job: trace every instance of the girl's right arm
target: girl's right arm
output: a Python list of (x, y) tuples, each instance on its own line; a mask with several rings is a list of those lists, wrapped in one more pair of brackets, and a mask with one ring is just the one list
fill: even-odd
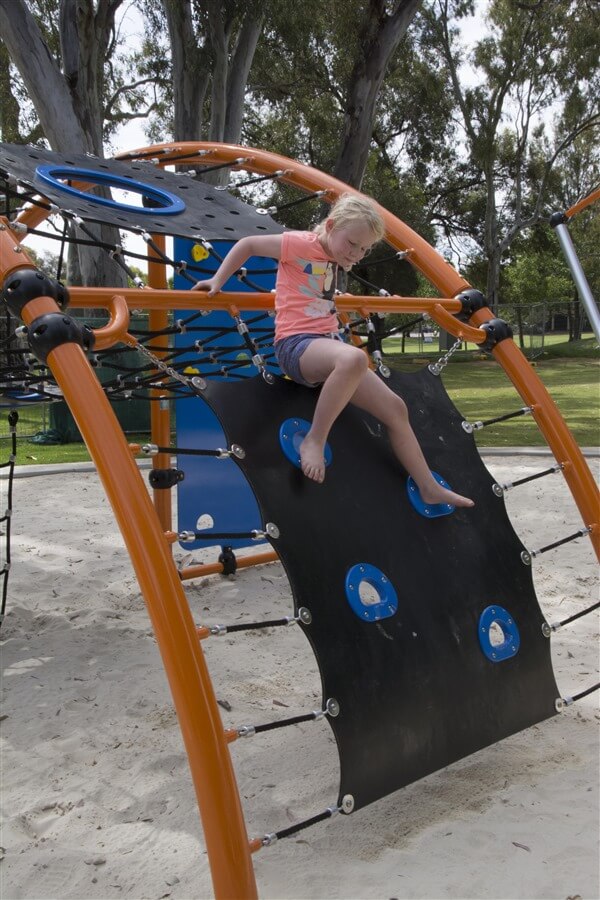
[(281, 254), (281, 247), (283, 235), (268, 235), (250, 236), (240, 239), (231, 249), (213, 276), (209, 279), (197, 282), (191, 289), (206, 291), (210, 297), (219, 292), (223, 284), (252, 256), (261, 256), (279, 259)]

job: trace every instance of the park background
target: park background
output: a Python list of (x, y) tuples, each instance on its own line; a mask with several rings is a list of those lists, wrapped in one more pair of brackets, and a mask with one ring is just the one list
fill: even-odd
[[(260, 147), (303, 161), (367, 192), (428, 240), (487, 298), (489, 306), (513, 327), (516, 341), (537, 366), (583, 446), (597, 444), (597, 345), (548, 219), (552, 212), (567, 210), (600, 183), (599, 27), (595, 0), (515, 3), (511, 0), (379, 0), (321, 3), (189, 0), (107, 0), (82, 4), (64, 0), (11, 0), (0, 4), (0, 137), (4, 142), (35, 143), (59, 152), (87, 152), (102, 156), (161, 141), (214, 140)], [(39, 443), (21, 462), (87, 458), (84, 447), (41, 448), (46, 439), (68, 444), (78, 435), (61, 406), (44, 404), (21, 414), (20, 434)], [(471, 391), (498, 391), (499, 414), (513, 407), (517, 395), (500, 384), (490, 385), (489, 366), (472, 347), (456, 356), (450, 395), (479, 403)], [(571, 220), (570, 232), (593, 294), (600, 288), (600, 218), (593, 206)], [(60, 273), (67, 283), (123, 284), (125, 276), (107, 256), (73, 248)], [(389, 365), (428, 359), (448, 338), (425, 321), (402, 337), (383, 342)], [(515, 422), (482, 436), (482, 443), (521, 444), (542, 441), (535, 427)], [(396, 267), (393, 291), (403, 295), (429, 295), (432, 287), (407, 263)], [(50, 237), (32, 242), (39, 264), (56, 274), (58, 247)], [(302, 204), (286, 211), (286, 226), (309, 228), (320, 211)], [(263, 206), (285, 199), (286, 187), (256, 186), (253, 198)], [(147, 415), (133, 407), (123, 425), (134, 438), (146, 430)], [(198, 177), (222, 184), (228, 175), (219, 172)], [(402, 315), (389, 317), (387, 327), (404, 325)], [(126, 248), (140, 240), (121, 234)], [(4, 415), (0, 435), (9, 437)], [(463, 364), (479, 359), (478, 371)], [(359, 273), (369, 279), (368, 264)]]
[[(0, 5), (0, 137), (3, 142), (34, 143), (59, 152), (87, 152), (102, 156), (161, 141), (217, 140), (265, 148), (307, 163), (367, 192), (428, 240), (486, 297), (491, 308), (509, 322), (522, 349), (538, 366), (582, 445), (597, 445), (597, 348), (548, 216), (568, 209), (600, 183), (599, 27), (595, 0), (515, 3), (511, 0), (429, 0), (318, 2), (174, 0), (106, 0), (83, 3), (54, 0), (4, 0)], [(21, 414), (20, 433), (39, 442), (20, 462), (87, 458), (85, 447), (70, 445), (77, 432), (58, 406), (44, 404)], [(592, 206), (570, 221), (571, 235), (593, 294), (600, 288), (600, 217)], [(123, 283), (124, 275), (107, 256), (73, 249), (59, 273), (68, 284)], [(429, 358), (446, 337), (422, 322), (405, 337), (384, 342), (389, 364)], [(478, 380), (484, 399), (493, 376), (479, 368), (455, 368), (451, 390), (470, 398)], [(535, 428), (516, 422), (481, 438), (486, 443), (519, 444), (542, 441)], [(402, 295), (430, 295), (432, 287), (407, 263), (396, 268), (394, 290)], [(41, 266), (56, 274), (58, 250), (55, 234), (31, 244)], [(286, 226), (310, 228), (319, 212), (304, 205), (286, 211)], [(264, 206), (286, 199), (285, 188), (257, 186), (254, 199)], [(123, 424), (134, 437), (145, 430), (145, 415), (138, 410)], [(500, 413), (517, 398), (499, 384)], [(472, 348), (453, 357), (459, 365), (482, 356)], [(41, 444), (57, 436), (64, 446), (53, 451)], [(199, 177), (222, 183), (227, 176), (220, 172)], [(401, 326), (407, 317), (395, 316), (387, 324)], [(121, 238), (127, 248), (137, 240), (124, 233)], [(0, 434), (9, 438), (4, 414)], [(586, 398), (593, 408), (583, 415)]]
[[(595, 0), (341, 2), (166, 0), (0, 0), (0, 140), (36, 144), (58, 151), (107, 155), (168, 139), (240, 142), (302, 160), (369, 193), (437, 247), (514, 327), (516, 339), (536, 367), (582, 446), (598, 447), (598, 351), (548, 219), (553, 211), (567, 209), (599, 185), (599, 25)], [(12, 574), (7, 640), (16, 660), (8, 669), (5, 715), (17, 736), (7, 785), (6, 896), (209, 896), (210, 884), (180, 738), (144, 606), (106, 503), (93, 476), (83, 469), (64, 478), (33, 474), (18, 481), (13, 532), (18, 562)], [(518, 735), (373, 806), (361, 822), (286, 845), (257, 862), (263, 897), (598, 897), (598, 713), (590, 698), (575, 713)], [(305, 646), (292, 646), (281, 669), (258, 638), (246, 653), (237, 646), (210, 659), (219, 685), (239, 680), (246, 692), (233, 698), (235, 717), (305, 701), (307, 681), (318, 696), (318, 674)], [(282, 801), (291, 758), (273, 745), (264, 752), (249, 745), (239, 776), (244, 798), (253, 800), (252, 834), (280, 815), (281, 801), (290, 820), (307, 811), (298, 807), (310, 780), (314, 803), (323, 783), (294, 771), (290, 801)], [(498, 366), (472, 346), (454, 355), (443, 380), (466, 418), (511, 411), (522, 404)], [(271, 565), (239, 581), (206, 579), (192, 587), (192, 599), (205, 615), (223, 619), (229, 605), (246, 603), (264, 617), (289, 606), (283, 575)], [(587, 541), (576, 541), (560, 559), (542, 560), (535, 573), (549, 618), (557, 620), (580, 609), (598, 583)], [(524, 543), (551, 541), (559, 524), (578, 521), (562, 481), (548, 489), (530, 485), (509, 510)], [(598, 657), (587, 626), (578, 625), (557, 643), (556, 671), (567, 691), (593, 679)], [(410, 369), (436, 359), (445, 342), (424, 323), (384, 345), (387, 363)], [(600, 287), (599, 217), (592, 207), (569, 223), (572, 236), (594, 295)], [(503, 448), (543, 443), (535, 424), (525, 417), (482, 431), (477, 442)], [(120, 284), (108, 258), (69, 254), (64, 281)], [(82, 444), (19, 444), (18, 465), (87, 459)], [(56, 425), (49, 404), (20, 410), (20, 435), (34, 437)], [(430, 288), (408, 264), (398, 271), (397, 293), (429, 295)], [(508, 456), (497, 473), (500, 480), (529, 475), (541, 463)], [(303, 737), (307, 762), (320, 777), (328, 738)], [(56, 240), (34, 242), (37, 259), (51, 273), (57, 270)], [(308, 228), (313, 222), (306, 207), (291, 210), (286, 224)], [(255, 197), (265, 207), (279, 199), (266, 188)], [(273, 798), (273, 762), (282, 781)], [(6, 434), (6, 411), (1, 411), (0, 435)]]

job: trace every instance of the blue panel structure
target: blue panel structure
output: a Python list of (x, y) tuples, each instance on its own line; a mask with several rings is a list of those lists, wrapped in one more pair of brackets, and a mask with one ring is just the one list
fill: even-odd
[[(180, 455), (177, 467), (184, 472), (184, 479), (177, 486), (178, 531), (206, 530), (208, 539), (185, 544), (186, 549), (210, 546), (210, 532), (225, 533), (247, 532), (261, 529), (261, 519), (253, 492), (247, 480), (232, 460)], [(206, 449), (227, 448), (227, 442), (218, 420), (210, 408), (201, 398), (176, 400), (176, 421), (177, 447)], [(224, 381), (225, 376), (218, 374), (223, 366), (237, 361), (244, 364), (232, 371), (239, 377), (250, 377), (257, 374), (249, 350), (239, 348), (243, 341), (235, 330), (206, 340), (206, 354), (214, 346), (233, 349), (229, 352), (219, 353), (215, 363), (202, 364), (202, 375)], [(230, 329), (234, 323), (232, 317), (224, 311), (213, 311), (193, 323), (203, 330), (198, 334), (190, 331), (176, 336), (175, 347), (187, 347), (196, 339), (202, 340), (202, 334), (213, 335), (221, 329)], [(246, 264), (248, 277), (265, 291), (273, 290), (275, 282), (276, 262), (270, 259), (252, 257)], [(174, 254), (176, 259), (199, 265), (198, 256), (204, 256), (202, 247), (190, 240), (174, 239)], [(219, 266), (216, 256), (208, 256), (200, 262), (207, 278)], [(212, 241), (213, 247), (220, 258), (224, 257), (233, 243), (225, 241)], [(273, 318), (267, 316), (258, 324), (264, 337), (273, 333)], [(224, 286), (224, 290), (247, 291), (252, 290), (233, 277)], [(227, 539), (227, 546), (237, 548), (257, 543), (246, 539)], [(180, 275), (175, 275), (175, 289), (187, 289), (192, 285)], [(261, 314), (244, 311), (241, 316), (245, 322), (251, 322)], [(190, 317), (190, 310), (175, 311), (175, 319)], [(190, 353), (190, 366), (194, 366), (197, 353)], [(211, 520), (213, 524), (204, 530), (204, 524)], [(224, 543), (220, 539), (212, 544)]]

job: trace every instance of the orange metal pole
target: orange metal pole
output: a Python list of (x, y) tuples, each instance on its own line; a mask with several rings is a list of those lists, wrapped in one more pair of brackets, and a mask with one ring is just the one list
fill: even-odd
[[(502, 366), (507, 375), (526, 404), (532, 407), (532, 414), (554, 455), (557, 462), (565, 463), (563, 474), (581, 514), (585, 526), (590, 528), (590, 538), (596, 554), (600, 560), (600, 499), (598, 487), (582, 452), (561, 415), (555, 403), (542, 381), (511, 338), (498, 343), (491, 353)], [(492, 319), (490, 309), (483, 309), (474, 314), (472, 321), (479, 324)]]
[(126, 543), (152, 622), (173, 696), (189, 760), (201, 814), (216, 896), (220, 898), (256, 897), (257, 893), (242, 810), (216, 700), (193, 620), (174, 564), (150, 499), (113, 412), (80, 347), (68, 343), (49, 353), (48, 363), (62, 391), (96, 466)]
[[(120, 288), (118, 292), (126, 299), (130, 309), (169, 310), (176, 308), (195, 310), (221, 310), (233, 304), (239, 310), (272, 310), (274, 306), (273, 293), (223, 292), (210, 298), (205, 292), (185, 290), (161, 290)], [(347, 312), (355, 312), (360, 306), (371, 312), (421, 312), (433, 315), (438, 306), (450, 313), (459, 313), (462, 309), (461, 301), (453, 297), (442, 298), (432, 297), (406, 297), (397, 295), (379, 297), (343, 294), (336, 296), (336, 309)], [(99, 287), (72, 287), (70, 291), (70, 305), (79, 308), (95, 308), (105, 306), (115, 293), (115, 289)]]
[[(175, 144), (160, 144), (126, 153), (128, 158), (140, 153), (154, 152), (162, 165), (169, 165), (171, 158), (185, 152), (202, 154), (200, 162), (233, 162), (235, 168), (248, 168), (260, 174), (283, 173), (279, 180), (300, 187), (309, 192), (326, 191), (329, 201), (345, 193), (360, 195), (359, 191), (324, 173), (278, 154), (232, 144), (212, 144), (204, 142), (182, 142)], [(378, 206), (388, 231), (387, 240), (399, 250), (413, 249), (414, 253), (410, 260), (447, 296), (453, 296), (470, 286), (423, 238), (385, 209)], [(186, 163), (193, 164), (189, 158)]]
[[(166, 447), (170, 445), (171, 418), (171, 404), (167, 399), (161, 399), (164, 393), (159, 389), (152, 389), (151, 394), (154, 399), (150, 403), (151, 433), (152, 442), (159, 446)], [(171, 489), (153, 489), (153, 502), (163, 530), (166, 531), (172, 529), (172, 498)], [(158, 256), (151, 246), (148, 255), (148, 279), (150, 287), (167, 291), (166, 266), (157, 262)], [(170, 314), (166, 308), (162, 310), (149, 310), (149, 330), (154, 331), (161, 331), (167, 327)], [(169, 469), (171, 464), (170, 454), (161, 453), (152, 458), (153, 469)], [(154, 235), (153, 239), (159, 249), (164, 253), (166, 242), (165, 235)], [(167, 352), (153, 347), (153, 341), (147, 345), (158, 358), (164, 357)], [(165, 336), (156, 338), (158, 342), (165, 342), (169, 339)]]
[[(218, 707), (196, 630), (178, 574), (152, 504), (113, 411), (81, 347), (73, 343), (64, 343), (49, 352), (47, 362), (67, 402), (96, 466), (131, 558), (152, 622), (171, 689), (187, 752), (201, 815), (216, 898), (253, 898), (257, 896), (256, 886), (241, 804)], [(14, 252), (13, 237), (0, 229), (0, 279), (21, 267), (35, 268), (26, 255)], [(21, 313), (25, 324), (30, 325), (40, 315), (60, 312), (56, 302), (48, 297), (40, 297), (26, 303)]]
[(494, 357), (499, 361), (527, 405), (533, 408), (532, 414), (554, 455), (557, 462), (565, 463), (563, 474), (581, 514), (585, 526), (591, 528), (590, 537), (595, 551), (600, 561), (600, 503), (598, 487), (579, 447), (543, 383), (511, 339), (499, 343), (493, 352)]
[(108, 305), (108, 310), (110, 314), (110, 320), (108, 324), (94, 331), (95, 340), (94, 349), (99, 350), (103, 350), (112, 346), (116, 343), (125, 340), (129, 323), (129, 309), (125, 299), (121, 296), (117, 294), (113, 298)]
[[(217, 563), (202, 564), (185, 567), (179, 570), (179, 574), (182, 580), (187, 580), (198, 577), (222, 573), (224, 569), (223, 563), (215, 562)], [(239, 558), (235, 561), (238, 569), (275, 561), (280, 558), (276, 551), (266, 551), (266, 552)]]

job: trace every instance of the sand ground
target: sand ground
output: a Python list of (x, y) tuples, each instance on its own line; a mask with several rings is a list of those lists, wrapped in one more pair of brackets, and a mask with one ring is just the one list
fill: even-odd
[[(190, 775), (157, 646), (127, 555), (95, 472), (78, 471), (62, 476), (21, 477), (15, 482), (12, 557), (7, 615), (1, 631), (3, 663), (2, 694), (3, 861), (0, 868), (3, 898), (211, 898), (211, 879)], [(547, 721), (424, 779), (349, 817), (338, 817), (263, 850), (254, 857), (259, 894), (264, 898), (579, 898), (599, 898), (599, 712), (596, 692)], [(237, 742), (231, 748), (250, 836), (283, 828), (336, 802), (338, 781), (337, 754), (328, 724), (324, 720)], [(208, 662), (227, 727), (320, 707), (320, 682), (314, 657), (299, 628), (212, 639), (204, 644)], [(208, 624), (291, 614), (290, 588), (279, 563), (188, 583), (187, 592), (196, 621)], [(536, 591), (547, 621), (557, 622), (598, 600), (597, 565), (588, 538), (582, 538), (534, 560)], [(537, 548), (580, 527), (580, 518), (560, 474), (509, 492), (506, 500), (515, 529), (527, 547)], [(592, 613), (552, 637), (553, 665), (562, 696), (569, 696), (598, 682), (598, 617)], [(486, 465), (501, 482), (545, 468), (549, 462), (523, 456), (487, 459)], [(214, 549), (194, 554), (194, 560), (215, 559)]]

